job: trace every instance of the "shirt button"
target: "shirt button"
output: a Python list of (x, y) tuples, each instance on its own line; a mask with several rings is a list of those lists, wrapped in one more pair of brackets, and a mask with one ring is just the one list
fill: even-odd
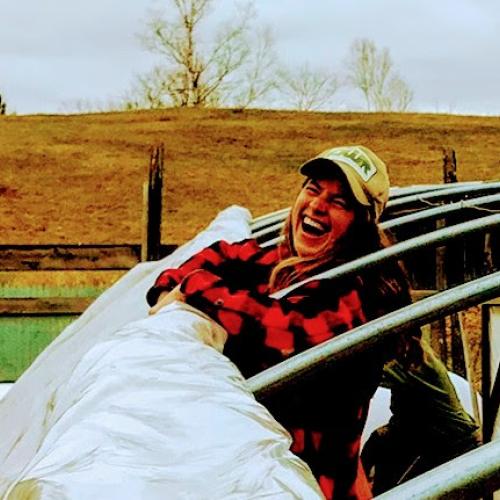
[(219, 307), (222, 307), (224, 304), (224, 300), (221, 298), (219, 298), (215, 300), (214, 304)]

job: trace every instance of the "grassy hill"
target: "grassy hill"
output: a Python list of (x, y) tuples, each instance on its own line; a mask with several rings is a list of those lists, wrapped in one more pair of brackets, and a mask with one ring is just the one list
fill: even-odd
[(0, 118), (0, 192), (1, 196), (0, 243), (134, 243), (140, 241), (141, 229), (142, 184), (146, 177), (150, 146), (161, 141), (166, 147), (165, 212), (162, 240), (166, 243), (181, 243), (194, 235), (221, 209), (231, 204), (245, 205), (256, 216), (288, 205), (299, 186), (298, 165), (322, 150), (334, 145), (363, 144), (373, 149), (387, 162), (393, 186), (442, 181), (442, 146), (453, 147), (457, 153), (459, 181), (500, 179), (500, 118), (413, 114), (309, 113), (250, 110), (172, 110), (105, 114), (75, 115), (6, 116)]

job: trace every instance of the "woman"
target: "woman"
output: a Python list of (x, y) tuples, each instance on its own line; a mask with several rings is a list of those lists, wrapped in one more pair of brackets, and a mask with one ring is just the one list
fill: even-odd
[[(201, 310), (224, 327), (228, 334), (224, 352), (239, 368), (244, 376), (250, 376), (297, 353), (350, 330), (371, 319), (409, 302), (409, 288), (399, 264), (387, 264), (375, 271), (368, 271), (356, 276), (338, 280), (311, 281), (280, 300), (269, 297), (271, 293), (323, 270), (384, 247), (387, 242), (376, 225), (388, 198), (389, 182), (385, 165), (372, 151), (362, 146), (348, 146), (329, 149), (301, 166), (300, 171), (306, 178), (292, 208), (284, 229), (285, 241), (278, 248), (262, 249), (253, 239), (231, 244), (221, 241), (200, 252), (177, 269), (166, 269), (146, 295), (152, 314), (173, 300), (181, 300)], [(359, 364), (309, 382), (287, 407), (274, 414), (291, 432), (293, 439), (292, 450), (309, 464), (327, 498), (371, 498), (371, 493), (359, 461), (360, 439), (370, 400), (378, 384), (385, 359), (379, 352)]]

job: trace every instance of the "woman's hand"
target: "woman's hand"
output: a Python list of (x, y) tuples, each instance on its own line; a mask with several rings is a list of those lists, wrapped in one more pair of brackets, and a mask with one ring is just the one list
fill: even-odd
[(149, 315), (152, 315), (156, 313), (162, 308), (167, 305), (175, 301), (185, 302), (185, 296), (180, 289), (180, 285), (178, 285), (169, 292), (162, 292), (159, 297), (157, 302), (154, 306), (149, 309)]

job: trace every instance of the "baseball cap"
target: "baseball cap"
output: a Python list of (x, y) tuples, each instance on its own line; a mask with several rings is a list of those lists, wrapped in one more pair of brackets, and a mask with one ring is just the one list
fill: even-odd
[(333, 167), (339, 168), (343, 172), (355, 198), (360, 204), (372, 208), (376, 221), (378, 220), (388, 200), (390, 184), (385, 163), (374, 153), (364, 146), (356, 145), (354, 146), (345, 146), (328, 149), (301, 165), (299, 169), (300, 173), (308, 177), (328, 177), (329, 173)]

